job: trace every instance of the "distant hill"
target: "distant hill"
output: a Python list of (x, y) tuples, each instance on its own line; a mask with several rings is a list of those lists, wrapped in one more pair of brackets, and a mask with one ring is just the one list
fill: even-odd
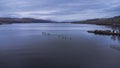
[(53, 23), (57, 21), (46, 20), (40, 19), (28, 18), (0, 18), (0, 24), (5, 24), (18, 23)]
[(93, 19), (81, 21), (71, 22), (74, 23), (80, 24), (78, 23), (83, 24), (91, 24), (104, 25), (120, 25), (120, 16), (114, 16), (116, 17), (109, 18), (105, 18), (97, 19)]

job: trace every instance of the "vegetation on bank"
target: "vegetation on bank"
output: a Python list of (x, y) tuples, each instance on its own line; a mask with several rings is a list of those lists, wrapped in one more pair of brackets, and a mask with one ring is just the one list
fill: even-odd
[(109, 25), (120, 26), (120, 16), (116, 16), (111, 18), (107, 18), (95, 19), (88, 20), (80, 21), (73, 22), (71, 23), (80, 24), (91, 24), (104, 25)]

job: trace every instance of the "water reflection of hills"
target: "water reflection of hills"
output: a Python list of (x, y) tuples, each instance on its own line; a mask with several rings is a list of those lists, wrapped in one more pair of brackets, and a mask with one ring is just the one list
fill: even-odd
[(120, 36), (118, 36), (112, 35), (111, 38), (112, 40), (120, 42)]

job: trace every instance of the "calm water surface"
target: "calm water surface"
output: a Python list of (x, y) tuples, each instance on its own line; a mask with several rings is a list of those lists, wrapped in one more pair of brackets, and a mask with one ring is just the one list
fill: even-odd
[(98, 35), (87, 33), (88, 30), (93, 30), (98, 29), (103, 30), (107, 30), (107, 29), (111, 30), (113, 29), (108, 27), (95, 25), (81, 24), (47, 24), (49, 23), (43, 24), (44, 23), (40, 24), (17, 24), (1, 25), (0, 28), (0, 68), (120, 68), (120, 53), (119, 49), (114, 49), (109, 47), (112, 46), (110, 45), (119, 47), (120, 45), (119, 37), (113, 36)]

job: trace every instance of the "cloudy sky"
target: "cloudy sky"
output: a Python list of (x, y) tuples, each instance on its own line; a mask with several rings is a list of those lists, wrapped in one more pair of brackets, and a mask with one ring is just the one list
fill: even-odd
[(61, 21), (78, 20), (92, 19), (95, 18), (110, 17), (120, 15), (120, 0), (0, 0), (0, 17), (30, 17), (34, 18), (49, 19)]

